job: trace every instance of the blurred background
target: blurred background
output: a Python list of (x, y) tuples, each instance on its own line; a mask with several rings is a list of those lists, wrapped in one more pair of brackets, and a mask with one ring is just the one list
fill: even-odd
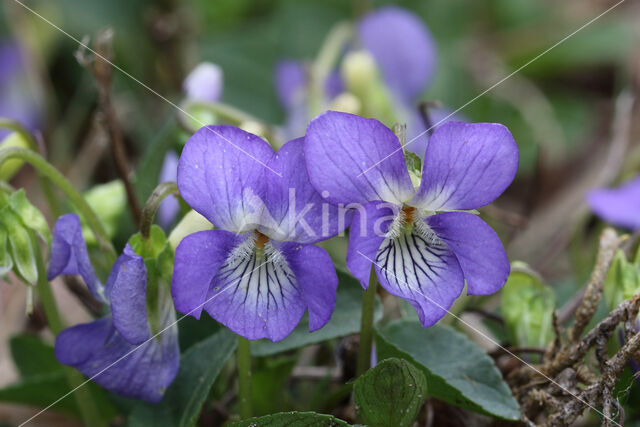
[[(410, 10), (424, 21), (436, 43), (437, 57), (435, 76), (417, 101), (436, 102), (454, 112), (530, 61), (527, 66), (467, 105), (458, 113), (467, 121), (504, 123), (511, 131), (520, 147), (520, 168), (515, 182), (499, 200), (481, 212), (500, 235), (511, 259), (526, 261), (554, 287), (560, 307), (584, 284), (592, 268), (598, 233), (604, 226), (590, 214), (583, 196), (589, 189), (612, 186), (640, 172), (640, 109), (635, 101), (640, 91), (640, 1), (626, 0), (547, 53), (548, 49), (619, 2), (606, 0), (425, 0), (403, 1), (199, 0), (25, 1), (26, 5), (74, 37), (92, 46), (103, 29), (112, 28), (113, 62), (158, 94), (154, 93), (122, 72), (113, 71), (111, 100), (121, 131), (128, 166), (135, 174), (134, 193), (143, 202), (157, 184), (167, 150), (178, 150), (190, 134), (179, 126), (179, 112), (157, 93), (178, 105), (183, 97), (183, 80), (198, 63), (208, 61), (217, 64), (223, 72), (222, 102), (271, 125), (282, 125), (288, 116), (278, 98), (275, 82), (277, 65), (283, 60), (314, 61), (337, 23), (356, 20), (368, 11), (390, 3)], [(78, 43), (12, 0), (3, 0), (0, 9), (0, 116), (12, 118), (39, 132), (48, 157), (82, 192), (119, 178), (98, 114), (100, 94), (94, 76), (86, 64), (92, 53), (79, 49)], [(0, 285), (0, 387), (14, 381), (17, 375), (8, 356), (7, 337), (25, 329), (39, 331), (43, 320), (24, 316), (24, 287)], [(16, 187), (25, 187), (31, 200), (51, 218), (31, 168), (23, 168), (11, 183)], [(114, 213), (114, 237), (120, 248), (136, 227), (126, 209)], [(69, 322), (78, 322), (89, 315), (70, 297), (66, 287), (57, 286)], [(24, 419), (24, 407), (0, 404), (0, 423)], [(109, 196), (95, 195), (99, 204), (108, 212)], [(54, 422), (43, 417), (39, 423)]]

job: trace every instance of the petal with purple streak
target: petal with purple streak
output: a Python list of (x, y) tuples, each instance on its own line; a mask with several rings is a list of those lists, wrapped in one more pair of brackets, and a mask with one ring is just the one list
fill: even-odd
[(211, 282), (219, 269), (227, 260), (229, 253), (247, 238), (222, 230), (207, 230), (190, 234), (181, 241), (175, 251), (174, 270), (172, 278), (172, 295), (176, 309), (182, 313), (199, 318), (207, 298)]
[(418, 219), (414, 224), (411, 231), (402, 230), (386, 238), (378, 250), (375, 259), (375, 269), (381, 284), (387, 291), (408, 301), (416, 310), (423, 327), (430, 327), (443, 317), (464, 288), (463, 272), (453, 251)]
[(330, 319), (335, 307), (338, 278), (330, 256), (324, 249), (312, 245), (286, 244), (281, 247), (283, 254), (302, 289), (302, 293), (308, 308), (309, 316), (309, 330), (312, 332), (324, 326)]
[(364, 289), (368, 288), (370, 273), (372, 264), (381, 245), (393, 221), (399, 213), (399, 207), (386, 202), (371, 202), (358, 209), (355, 213), (350, 230), (348, 250), (346, 261), (347, 266), (352, 275), (359, 280)]
[(259, 255), (256, 250), (255, 239), (249, 238), (229, 253), (225, 262), (219, 269), (211, 281), (206, 300), (205, 310), (215, 319), (236, 333), (250, 340), (265, 338), (275, 341), (283, 340), (298, 324), (306, 309), (306, 303), (302, 288), (290, 266), (277, 244), (267, 242)]

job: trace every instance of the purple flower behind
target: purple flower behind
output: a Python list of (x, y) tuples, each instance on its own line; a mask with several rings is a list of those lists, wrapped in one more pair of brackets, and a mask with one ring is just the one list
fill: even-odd
[[(39, 124), (40, 120), (40, 112), (33, 94), (25, 81), (25, 62), (18, 45), (12, 41), (8, 40), (0, 40), (0, 117), (8, 118), (19, 122), (29, 130), (35, 130)], [(0, 141), (11, 132), (5, 129), (0, 129)]]
[(593, 212), (606, 221), (612, 224), (629, 229), (634, 230), (640, 229), (640, 176), (637, 176), (615, 189), (598, 189), (590, 191), (587, 196), (587, 202)]
[(308, 309), (309, 315), (309, 329), (314, 332), (329, 321), (335, 305), (337, 278), (331, 259), (325, 251), (311, 244), (330, 237), (340, 232), (337, 207), (325, 205), (328, 221), (323, 221), (322, 198), (309, 183), (306, 169), (299, 166), (304, 163), (303, 139), (291, 140), (275, 154), (266, 141), (232, 126), (209, 126), (199, 130), (187, 142), (180, 158), (178, 170), (178, 186), (185, 202), (215, 225), (217, 229), (198, 232), (185, 237), (176, 249), (172, 291), (177, 311), (199, 318), (203, 308), (215, 319), (246, 339), (268, 338), (273, 341), (283, 340), (293, 330)]
[(195, 101), (210, 102), (216, 102), (220, 100), (223, 89), (223, 74), (221, 69), (218, 65), (208, 62), (202, 62), (192, 70), (190, 74), (185, 79), (183, 83), (183, 89), (187, 98)]
[[(157, 213), (159, 225), (165, 230), (169, 228), (176, 218), (180, 210), (179, 203), (175, 196), (171, 195), (163, 200), (160, 205)], [(177, 178), (178, 156), (173, 150), (169, 150), (165, 155), (159, 178), (159, 183), (171, 181), (175, 182)]]
[(358, 35), (365, 49), (373, 55), (382, 73), (384, 79), (391, 90), (402, 103), (411, 103), (424, 89), (433, 76), (436, 68), (436, 48), (432, 37), (425, 25), (416, 15), (404, 9), (392, 6), (388, 6), (377, 10), (364, 17), (358, 24)]
[(514, 178), (518, 163), (518, 148), (509, 131), (503, 125), (487, 123), (472, 124), (447, 122), (435, 131), (427, 147), (420, 186), (414, 189), (398, 139), (392, 132), (378, 121), (343, 113), (327, 112), (314, 119), (309, 125), (305, 139), (305, 156), (311, 183), (318, 191), (328, 195), (327, 200), (333, 203), (362, 205), (353, 218), (347, 257), (347, 267), (366, 289), (372, 263), (382, 286), (392, 294), (406, 299), (417, 310), (421, 323), (426, 327), (433, 325), (443, 316), (464, 288), (466, 279), (468, 294), (485, 295), (495, 292), (504, 285), (510, 270), (508, 259), (496, 232), (474, 214), (456, 211), (476, 209), (491, 202), (505, 190)]
[(74, 214), (67, 214), (59, 218), (54, 229), (51, 257), (48, 274), (50, 279), (62, 274), (80, 274), (95, 296), (110, 308), (110, 313), (101, 319), (67, 328), (57, 336), (55, 346), (56, 356), (61, 363), (74, 367), (106, 389), (122, 395), (152, 402), (160, 402), (166, 389), (176, 376), (179, 365), (179, 351), (174, 309), (170, 298), (164, 298), (157, 309), (162, 332), (152, 338), (152, 331), (148, 320), (146, 292), (147, 272), (144, 260), (134, 252), (128, 244), (113, 266), (105, 287), (99, 282), (90, 263), (87, 248), (83, 238), (79, 218)]

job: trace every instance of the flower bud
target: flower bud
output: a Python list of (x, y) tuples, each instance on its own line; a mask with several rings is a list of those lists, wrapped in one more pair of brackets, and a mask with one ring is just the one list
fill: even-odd
[(335, 111), (354, 114), (359, 114), (362, 106), (360, 100), (354, 95), (348, 92), (343, 92), (333, 99), (332, 103), (329, 109)]
[(223, 73), (221, 68), (216, 64), (209, 62), (202, 62), (193, 69), (185, 79), (183, 85), (183, 89), (187, 98), (196, 101), (209, 102), (211, 103), (219, 101), (222, 94), (223, 86)]
[(168, 239), (171, 247), (172, 247), (174, 251), (183, 238), (190, 234), (200, 231), (212, 229), (213, 225), (203, 216), (194, 210), (188, 212), (176, 226), (170, 234)]
[[(0, 209), (0, 223), (6, 236), (8, 245), (6, 244), (9, 254), (12, 258), (16, 273), (28, 284), (35, 284), (38, 278), (38, 274), (35, 251), (39, 249), (35, 245), (30, 232), (22, 223), (20, 219), (11, 208), (8, 204)], [(7, 257), (6, 253), (3, 258)]]
[(241, 123), (239, 127), (246, 132), (256, 135), (265, 140), (267, 140), (266, 136), (264, 136), (268, 133), (264, 125), (256, 121), (252, 120), (248, 120)]
[[(84, 194), (85, 199), (97, 215), (102, 222), (109, 237), (113, 237), (117, 228), (119, 220), (126, 207), (127, 202), (124, 184), (119, 180), (115, 180), (107, 183), (94, 186)], [(95, 234), (86, 226), (83, 219), (83, 236), (88, 245), (96, 244)]]
[(502, 293), (501, 310), (512, 345), (522, 346), (545, 347), (553, 337), (552, 317), (555, 306), (555, 296), (552, 290), (542, 282), (536, 273), (532, 271), (523, 263), (512, 263), (512, 270), (504, 287)]
[[(24, 163), (24, 161), (20, 159), (9, 159), (0, 166), (0, 180), (5, 181), (9, 181), (17, 173)], [(3, 149), (12, 147), (29, 148), (28, 143), (20, 133), (16, 132), (12, 132), (4, 138), (0, 144), (0, 149)]]
[(362, 96), (371, 90), (379, 81), (378, 71), (375, 60), (371, 54), (364, 50), (362, 51), (356, 51), (346, 54), (341, 67), (341, 74), (348, 90), (358, 96)]

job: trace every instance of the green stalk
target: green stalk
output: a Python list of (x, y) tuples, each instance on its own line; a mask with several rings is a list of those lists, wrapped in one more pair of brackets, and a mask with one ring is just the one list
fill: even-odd
[(324, 91), (324, 86), (327, 79), (341, 55), (344, 47), (349, 41), (353, 34), (353, 26), (346, 22), (340, 22), (331, 29), (329, 34), (326, 38), (315, 60), (312, 65), (310, 72), (309, 105), (311, 118), (315, 116), (323, 111)]
[[(84, 387), (85, 383), (84, 377), (77, 371), (70, 367), (65, 366), (63, 369), (69, 386), (73, 390), (73, 394), (83, 422), (87, 426), (107, 427), (108, 423), (102, 419), (89, 389)], [(40, 251), (36, 250), (35, 255), (38, 272), (37, 289), (39, 299), (42, 303), (49, 326), (54, 335), (58, 335), (65, 327), (58, 310), (52, 290), (51, 286), (46, 277), (46, 269)], [(35, 238), (33, 238), (34, 246), (36, 243)]]
[(179, 192), (176, 182), (163, 182), (156, 187), (148, 199), (142, 211), (140, 229), (141, 235), (143, 239), (148, 239), (150, 235), (151, 229), (155, 215), (160, 205), (164, 198), (172, 194), (179, 196)]
[(237, 361), (239, 381), (239, 407), (241, 419), (246, 419), (252, 417), (251, 392), (251, 364), (250, 341), (240, 336), (239, 337), (237, 352)]
[(366, 372), (370, 368), (373, 339), (373, 329), (376, 291), (378, 282), (374, 268), (372, 265), (368, 288), (363, 295), (361, 323), (360, 337), (357, 360), (357, 368), (356, 373), (358, 377)]
[(70, 201), (83, 217), (94, 234), (102, 249), (107, 252), (108, 260), (108, 264), (112, 264), (115, 260), (117, 256), (116, 252), (102, 223), (94, 211), (88, 204), (80, 193), (78, 193), (70, 182), (54, 167), (50, 164), (40, 155), (29, 149), (16, 147), (5, 148), (0, 150), (0, 165), (6, 161), (13, 158), (19, 158), (29, 163), (36, 169), (39, 174), (48, 179), (53, 183), (67, 196)]
[[(21, 135), (28, 144), (30, 149), (37, 153), (40, 153), (40, 148), (35, 138), (29, 131), (16, 121), (4, 118), (0, 118), (0, 128), (6, 128)], [(56, 218), (61, 215), (61, 210), (57, 198), (56, 198), (50, 181), (40, 174), (38, 174), (41, 187), (51, 211), (52, 215)]]

